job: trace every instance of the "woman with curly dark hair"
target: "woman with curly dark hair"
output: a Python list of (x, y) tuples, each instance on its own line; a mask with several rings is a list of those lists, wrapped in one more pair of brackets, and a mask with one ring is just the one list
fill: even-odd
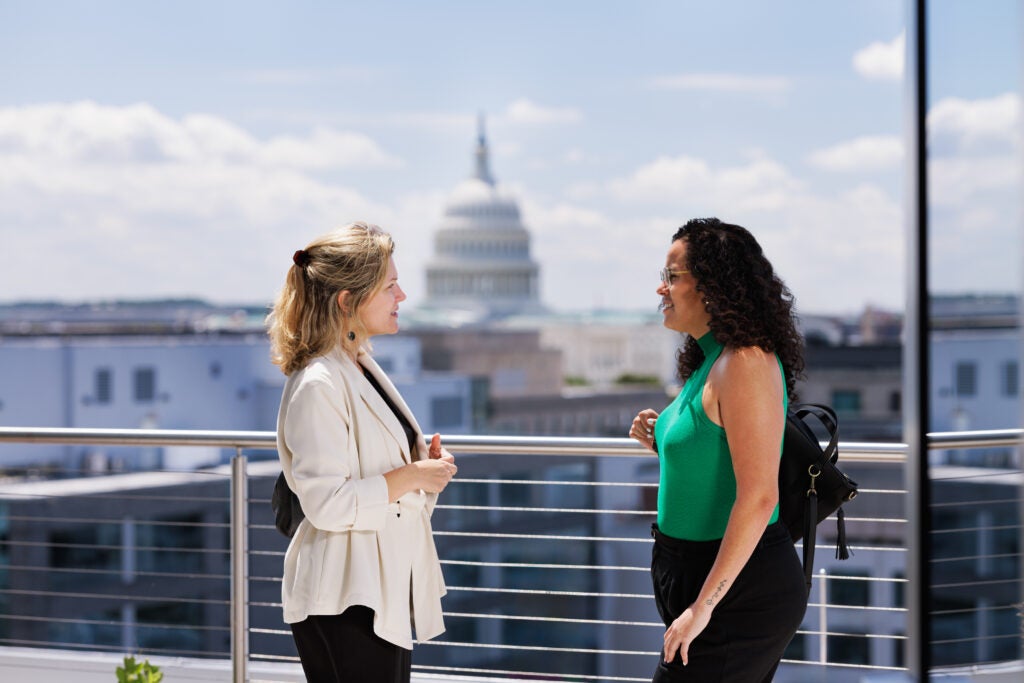
[(785, 526), (778, 519), (778, 471), (787, 406), (803, 368), (801, 339), (796, 329), (792, 296), (774, 271), (754, 237), (744, 228), (710, 218), (690, 220), (674, 234), (658, 289), (665, 326), (688, 336), (678, 356), (678, 373), (684, 384), (678, 396), (660, 415), (652, 409), (641, 411), (631, 425), (630, 436), (658, 454), (660, 462), (657, 521), (652, 527), (654, 542), (651, 570), (657, 607), (666, 626), (661, 657), (653, 682), (686, 681), (770, 682), (786, 647), (803, 619), (807, 598), (801, 564)]

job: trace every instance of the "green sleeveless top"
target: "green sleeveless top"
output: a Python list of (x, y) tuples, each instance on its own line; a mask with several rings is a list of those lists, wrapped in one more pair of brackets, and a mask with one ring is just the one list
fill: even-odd
[[(688, 379), (677, 397), (659, 416), (654, 427), (660, 465), (657, 523), (660, 531), (675, 538), (698, 541), (719, 539), (723, 537), (736, 496), (736, 482), (725, 430), (706, 415), (702, 403), (703, 388), (711, 368), (722, 352), (723, 347), (709, 332), (697, 340), (705, 356), (703, 363)], [(768, 523), (778, 520), (777, 505)], [(784, 391), (783, 404), (788, 409), (788, 397)], [(779, 361), (780, 373), (784, 369)]]

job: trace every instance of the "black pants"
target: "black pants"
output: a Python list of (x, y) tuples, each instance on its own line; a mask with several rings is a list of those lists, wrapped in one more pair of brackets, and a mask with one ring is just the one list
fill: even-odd
[(339, 615), (312, 615), (303, 621), (290, 625), (306, 678), (309, 683), (409, 683), (411, 674), (411, 651), (383, 640), (373, 632), (373, 610), (363, 606), (352, 606)]
[[(723, 599), (715, 609), (707, 627), (689, 646), (688, 664), (684, 667), (678, 654), (668, 665), (660, 658), (652, 683), (687, 682), (767, 683), (772, 680), (784, 651), (803, 619), (808, 601), (801, 563), (786, 529), (780, 522), (767, 528), (752, 555)], [(667, 628), (695, 600), (716, 558), (721, 541), (686, 541), (666, 536), (651, 525), (655, 541), (652, 553), (652, 577), (657, 608)]]

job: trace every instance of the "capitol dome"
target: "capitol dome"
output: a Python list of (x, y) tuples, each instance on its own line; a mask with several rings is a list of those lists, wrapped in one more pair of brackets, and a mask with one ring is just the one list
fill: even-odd
[(482, 123), (475, 155), (475, 167), (472, 176), (459, 184), (452, 193), (434, 238), (434, 255), (427, 267), (427, 297), (424, 308), (434, 311), (454, 323), (481, 322), (521, 314), (543, 312), (539, 299), (539, 268), (530, 256), (530, 235), (522, 223), (518, 203), (495, 182), (490, 172), (487, 145)]

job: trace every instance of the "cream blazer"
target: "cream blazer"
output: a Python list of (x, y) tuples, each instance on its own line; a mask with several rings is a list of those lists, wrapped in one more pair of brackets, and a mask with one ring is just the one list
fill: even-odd
[(374, 376), (418, 433), (416, 453), (409, 454), (408, 438), (394, 414), (356, 364), (338, 347), (287, 378), (278, 415), (277, 444), (284, 475), (300, 501), (305, 515), (285, 554), (282, 590), (284, 622), (296, 624), (310, 615), (338, 615), (352, 604), (374, 609), (374, 632), (384, 640), (411, 650), (413, 624), (419, 641), (431, 639), (444, 631), (440, 599), (446, 592), (429, 521), (437, 495), (414, 490), (390, 505), (384, 473), (410, 462), (428, 457), (428, 449), (414, 416), (389, 379), (369, 355), (361, 352), (359, 363)]

